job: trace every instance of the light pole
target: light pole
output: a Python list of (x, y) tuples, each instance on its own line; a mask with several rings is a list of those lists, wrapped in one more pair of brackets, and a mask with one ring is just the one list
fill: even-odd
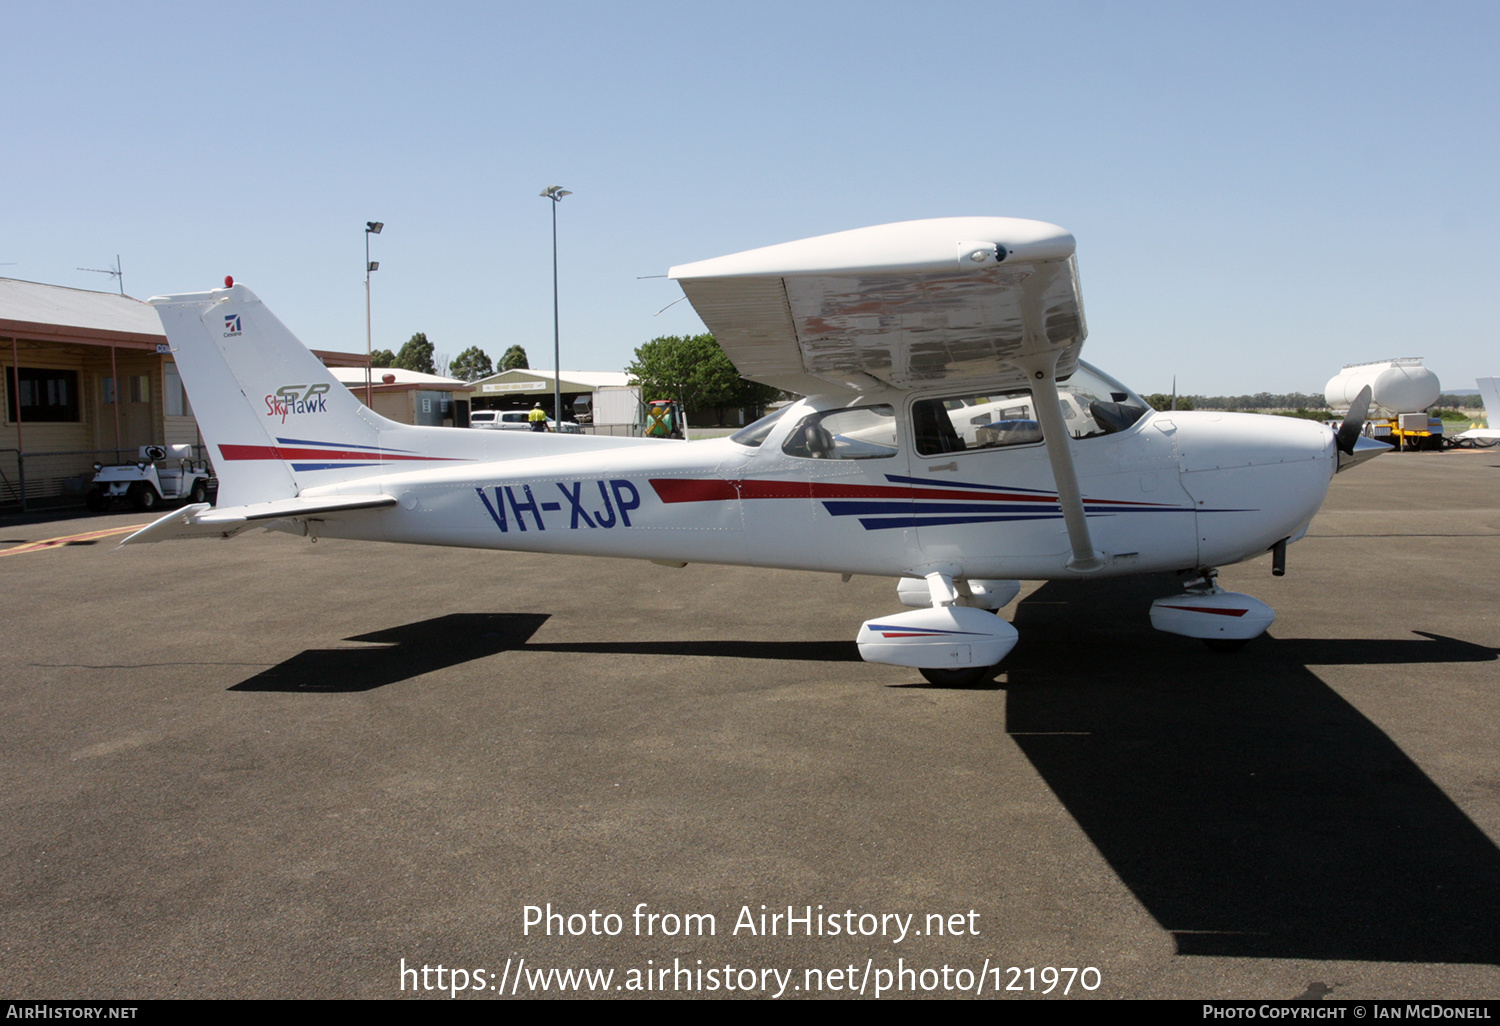
[(553, 267), (554, 289), (554, 415), (558, 431), (562, 431), (562, 416), (560, 382), (560, 338), (558, 292), (557, 237), (556, 220), (556, 209), (562, 198), (572, 193), (554, 184), (540, 192), (541, 197), (550, 199), (553, 203), (552, 211)]
[(371, 313), (370, 290), (370, 273), (378, 269), (379, 264), (370, 260), (370, 235), (380, 233), (383, 228), (383, 222), (367, 222), (365, 231), (366, 267), (365, 283), (367, 324), (367, 358), (365, 370), (366, 384), (366, 405), (372, 408), (371, 363), (372, 354), (371, 343)]

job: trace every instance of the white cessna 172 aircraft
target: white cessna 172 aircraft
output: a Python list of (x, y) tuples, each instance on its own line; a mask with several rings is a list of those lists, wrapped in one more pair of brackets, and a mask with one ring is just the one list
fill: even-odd
[(299, 535), (640, 558), (677, 566), (696, 561), (895, 577), (906, 611), (866, 621), (856, 637), (864, 659), (916, 668), (936, 683), (980, 681), (1014, 646), (1018, 633), (996, 613), (1017, 595), (1020, 581), (1180, 571), (1187, 582), (1183, 593), (1154, 602), (1150, 617), (1157, 628), (1232, 648), (1262, 633), (1275, 616), (1263, 602), (1216, 587), (1216, 567), (1274, 550), (1279, 573), (1286, 544), (1304, 535), (1338, 468), (1387, 449), (1358, 435), (1365, 411), (1354, 410), (1338, 434), (1316, 423), (1267, 416), (1153, 411), (1128, 388), (1078, 360), (1085, 333), (1072, 236), (1055, 225), (1028, 220), (968, 217), (907, 222), (843, 232), (675, 267), (670, 272), (743, 375), (808, 397), (723, 439), (682, 444), (657, 440), (461, 430), (395, 424), (360, 404), (244, 285), (153, 299), (220, 477), (219, 507), (188, 505), (128, 537), (125, 544), (271, 528)]

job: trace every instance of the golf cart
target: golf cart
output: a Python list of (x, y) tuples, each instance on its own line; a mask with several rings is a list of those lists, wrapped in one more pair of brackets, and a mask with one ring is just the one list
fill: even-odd
[(156, 509), (165, 501), (187, 500), (194, 504), (209, 502), (210, 489), (216, 485), (209, 462), (198, 456), (193, 445), (179, 444), (169, 446), (151, 445), (141, 446), (136, 463), (108, 466), (95, 464), (96, 477), (86, 499), (88, 509), (97, 512), (106, 511), (115, 501), (128, 500), (135, 509), (145, 511)]

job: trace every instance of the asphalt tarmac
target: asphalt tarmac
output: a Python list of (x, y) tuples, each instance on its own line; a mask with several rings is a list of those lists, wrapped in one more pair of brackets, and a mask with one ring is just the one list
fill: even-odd
[[(16, 998), (526, 997), (559, 992), (667, 996), (968, 994), (1081, 998), (1497, 998), (1500, 987), (1500, 449), (1477, 453), (1389, 454), (1336, 479), (1326, 508), (1275, 579), (1267, 557), (1222, 571), (1222, 584), (1266, 600), (1279, 614), (1268, 636), (1229, 657), (1149, 628), (1149, 600), (1176, 591), (1172, 578), (1027, 586), (1009, 610), (1022, 640), (992, 682), (966, 690), (931, 687), (912, 671), (860, 662), (852, 639), (862, 619), (899, 610), (892, 581), (816, 574), (294, 539), (279, 533), (113, 550), (118, 534), (29, 549), (32, 543), (147, 522), (140, 514), (0, 520), (5, 645), (0, 653), (0, 995)], [(567, 984), (551, 970), (612, 971)]]

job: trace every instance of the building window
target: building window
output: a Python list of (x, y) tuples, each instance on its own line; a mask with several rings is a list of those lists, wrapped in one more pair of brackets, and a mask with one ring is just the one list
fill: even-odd
[(80, 422), (78, 375), (77, 371), (25, 367), (19, 369), (19, 379), (15, 368), (7, 368), (7, 417), (10, 422), (16, 422), (18, 411), (22, 422)]
[(169, 362), (164, 365), (164, 399), (166, 416), (191, 416), (192, 412), (180, 375), (174, 363)]
[[(151, 378), (149, 374), (127, 376), (124, 380), (128, 394), (128, 401), (132, 403), (151, 403)], [(105, 406), (116, 402), (117, 391), (115, 378), (106, 376), (101, 378), (101, 401)]]

